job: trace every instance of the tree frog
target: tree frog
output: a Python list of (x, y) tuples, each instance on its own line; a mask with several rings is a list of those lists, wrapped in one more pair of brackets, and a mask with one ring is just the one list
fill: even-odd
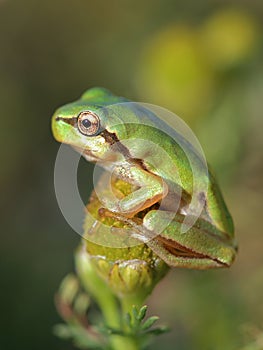
[[(116, 96), (104, 88), (93, 88), (86, 91), (77, 101), (68, 104), (57, 109), (52, 118), (52, 128), (54, 136), (57, 141), (69, 144), (83, 155), (88, 161), (96, 162), (116, 177), (134, 186), (135, 190), (120, 199), (106, 198), (102, 202), (105, 208), (104, 215), (110, 215), (118, 220), (122, 220), (143, 235), (154, 233), (153, 239), (149, 239), (146, 244), (170, 266), (175, 266), (202, 269), (217, 267), (227, 267), (231, 265), (236, 255), (237, 247), (235, 242), (233, 222), (214, 176), (210, 169), (205, 177), (201, 170), (202, 162), (198, 156), (184, 138), (175, 131), (164, 132), (169, 128), (157, 115), (135, 103), (129, 104), (129, 100)], [(190, 210), (190, 202), (195, 194), (196, 203), (202, 204), (203, 210), (199, 216), (186, 232), (180, 231), (186, 215), (195, 215)], [(207, 182), (207, 191), (194, 194), (193, 189), (193, 173), (191, 165), (182, 147), (182, 142), (190, 151), (192, 161), (197, 169), (197, 183)], [(144, 211), (141, 226), (134, 218)], [(137, 142), (144, 139), (145, 143)], [(175, 139), (180, 139), (179, 144)], [(176, 202), (177, 206), (172, 205)]]

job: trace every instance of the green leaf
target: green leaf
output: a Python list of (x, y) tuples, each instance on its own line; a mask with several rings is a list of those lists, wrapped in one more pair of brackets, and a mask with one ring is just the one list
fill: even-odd
[(90, 300), (89, 296), (85, 293), (80, 293), (76, 298), (74, 305), (74, 310), (77, 314), (81, 315), (85, 315), (86, 312), (90, 305)]
[(169, 332), (170, 331), (169, 327), (165, 326), (162, 326), (146, 331), (147, 334), (159, 335), (165, 333)]
[(125, 322), (130, 328), (131, 326), (131, 317), (130, 313), (126, 313), (124, 317)]
[(148, 318), (141, 327), (142, 330), (147, 330), (160, 318), (157, 316), (153, 316), (149, 318)]
[(86, 329), (78, 325), (69, 324), (69, 325), (58, 324), (58, 325), (54, 327), (54, 334), (63, 339), (72, 339), (73, 343), (78, 347), (82, 349), (102, 349), (104, 346), (103, 342), (104, 344), (103, 338), (99, 335), (93, 334)]
[(143, 305), (139, 311), (138, 315), (137, 316), (138, 321), (140, 321), (140, 322), (144, 319), (148, 308), (147, 305), (144, 305), (144, 307)]
[(58, 294), (63, 303), (70, 304), (72, 303), (78, 291), (79, 287), (79, 282), (77, 277), (73, 274), (68, 274), (62, 281), (60, 285), (59, 292)]
[(132, 312), (134, 319), (137, 319), (138, 315), (138, 311), (139, 312), (137, 307), (135, 306), (137, 305), (133, 305), (132, 308)]
[(108, 327), (103, 329), (101, 328), (99, 328), (100, 332), (105, 334), (108, 335), (110, 334), (111, 336), (111, 334), (124, 336), (125, 335), (123, 331), (119, 329), (116, 329)]
[(53, 327), (53, 331), (56, 336), (62, 339), (67, 339), (71, 338), (71, 332), (70, 327), (64, 324), (58, 324)]

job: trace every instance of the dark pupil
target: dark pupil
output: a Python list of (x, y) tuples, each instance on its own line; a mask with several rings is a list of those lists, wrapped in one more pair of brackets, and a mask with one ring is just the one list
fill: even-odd
[(89, 119), (83, 119), (82, 121), (82, 125), (86, 128), (88, 129), (91, 125), (91, 123)]

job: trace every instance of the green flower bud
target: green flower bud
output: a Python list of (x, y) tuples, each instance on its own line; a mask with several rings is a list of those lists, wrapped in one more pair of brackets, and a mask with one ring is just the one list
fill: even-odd
[[(126, 249), (122, 248), (123, 252), (126, 250), (127, 258), (112, 260), (107, 256), (107, 249), (111, 255), (116, 252), (116, 256), (121, 252), (117, 252), (118, 248), (110, 248), (106, 247), (105, 250), (106, 255), (103, 256), (99, 255), (88, 255), (92, 265), (99, 275), (108, 285), (114, 294), (121, 298), (127, 296), (140, 296), (142, 300), (146, 298), (146, 296), (150, 294), (157, 282), (165, 275), (168, 270), (167, 266), (161, 259), (154, 255), (150, 249), (146, 245), (142, 245), (139, 249)], [(91, 248), (89, 242), (87, 245), (87, 251)], [(134, 258), (129, 259), (130, 254), (134, 255)], [(147, 253), (149, 254), (147, 258), (145, 258)], [(111, 250), (117, 250), (114, 252)]]
[(77, 293), (79, 289), (79, 283), (77, 277), (72, 274), (68, 274), (63, 280), (61, 283), (59, 290), (58, 295), (61, 301), (62, 302), (66, 304), (71, 304)]
[[(123, 223), (112, 217), (103, 216), (99, 215), (99, 210), (102, 206), (94, 191), (87, 207), (90, 214), (84, 225), (85, 233), (83, 242), (86, 252), (86, 258), (95, 271), (108, 286), (114, 294), (120, 298), (128, 297), (143, 301), (151, 292), (156, 284), (168, 271), (168, 267), (163, 260), (158, 257), (146, 244), (136, 241), (136, 245), (125, 246), (120, 248), (109, 246), (110, 236), (114, 239), (118, 239), (118, 235), (111, 233), (110, 227), (126, 228)], [(112, 182), (113, 190), (126, 195), (131, 189), (130, 185), (116, 178)], [(107, 245), (97, 244), (94, 240), (90, 241), (90, 233), (92, 230), (92, 237), (101, 235)], [(103, 230), (102, 225), (95, 223), (102, 223), (109, 228), (106, 232), (102, 232)]]
[(74, 304), (74, 311), (79, 315), (80, 315), (84, 316), (88, 309), (90, 305), (90, 300), (89, 296), (85, 293), (81, 292), (77, 297)]

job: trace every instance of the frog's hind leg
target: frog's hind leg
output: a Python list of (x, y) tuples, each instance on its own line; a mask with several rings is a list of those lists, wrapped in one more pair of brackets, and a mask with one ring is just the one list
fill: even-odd
[(150, 248), (166, 262), (171, 266), (178, 266), (204, 269), (216, 267), (226, 267), (231, 265), (236, 254), (236, 251), (231, 241), (227, 240), (217, 228), (210, 223), (200, 218), (196, 220), (193, 226), (189, 227), (187, 231), (183, 233), (182, 228), (185, 216), (184, 215), (158, 210), (151, 210), (143, 217), (143, 225), (147, 231), (155, 233), (155, 238), (146, 243)]

